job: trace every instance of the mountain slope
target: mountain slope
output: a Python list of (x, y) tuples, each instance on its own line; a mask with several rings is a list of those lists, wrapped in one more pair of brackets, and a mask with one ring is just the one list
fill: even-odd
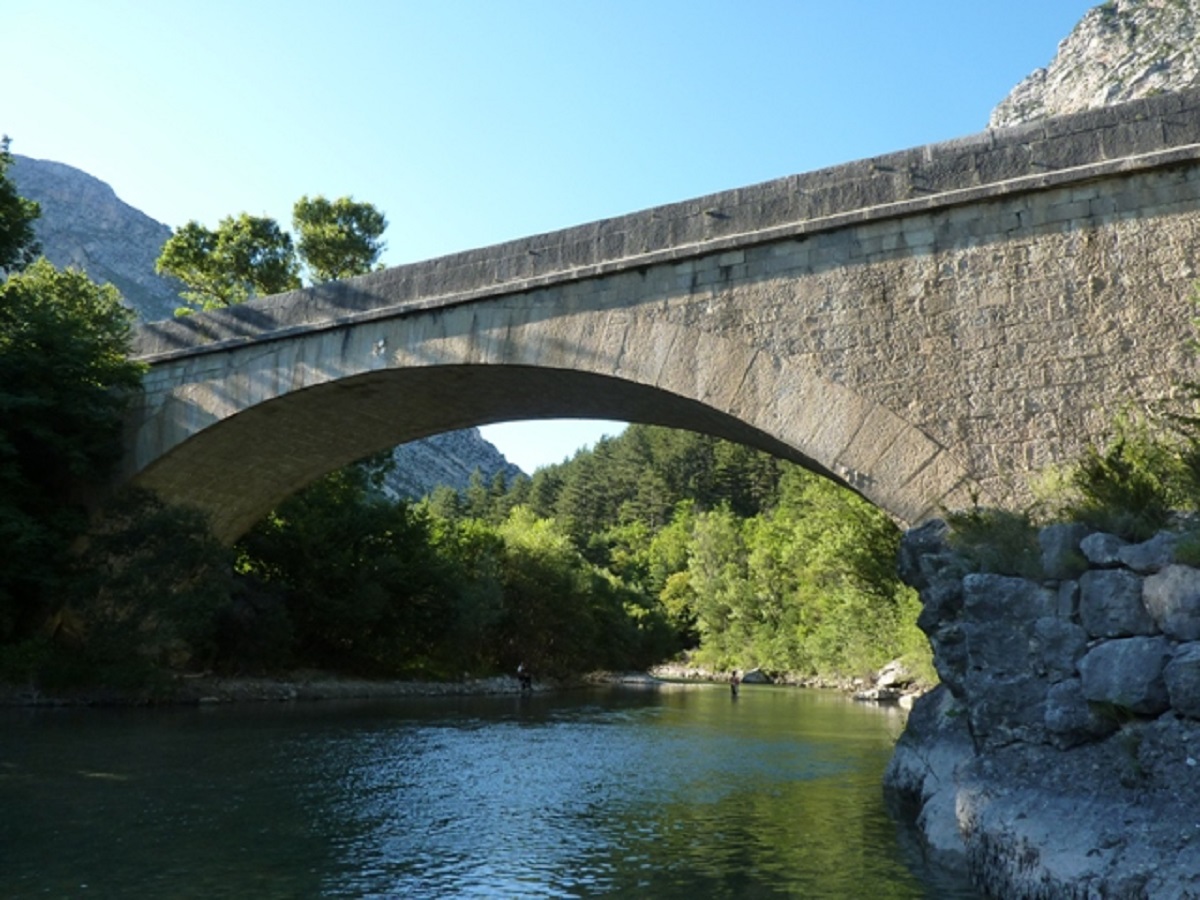
[(1200, 23), (1200, 0), (1110, 0), (1090, 10), (1062, 42), (1053, 61), (1029, 75), (992, 112), (988, 127), (1007, 127), (1047, 117), (1117, 103), (1158, 93), (1200, 85), (1200, 47), (1196, 44)]

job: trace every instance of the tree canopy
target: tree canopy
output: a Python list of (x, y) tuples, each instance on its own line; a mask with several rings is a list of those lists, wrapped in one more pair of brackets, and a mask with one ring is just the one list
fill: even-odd
[(214, 232), (194, 220), (178, 229), (165, 244), (155, 266), (158, 271), (179, 278), (189, 289), (181, 294), (190, 306), (177, 310), (177, 314), (224, 307), (244, 302), (254, 296), (278, 293), (298, 288), (301, 284), (292, 239), (273, 219), (242, 214), (237, 217), (225, 217)]
[(120, 453), (121, 413), (140, 385), (142, 367), (126, 357), (132, 314), (122, 306), (116, 288), (96, 284), (77, 270), (59, 271), (42, 259), (0, 284), (0, 547), (0, 637), (29, 629), (55, 600), (72, 543), (84, 528), (83, 502), (89, 488), (105, 482)]
[(8, 175), (8, 170), (14, 161), (9, 149), (11, 140), (4, 135), (0, 140), (0, 275), (21, 270), (34, 261), (41, 251), (32, 225), (41, 213), (37, 203), (20, 196)]
[(293, 211), (293, 226), (299, 237), (298, 251), (307, 268), (314, 283), (325, 282), (365, 274), (372, 269), (385, 247), (380, 239), (387, 225), (384, 215), (369, 203), (355, 201), (347, 196), (331, 201), (319, 195), (312, 198), (305, 196), (295, 203)]
[(302, 286), (300, 274), (303, 265), (316, 283), (369, 273), (385, 246), (379, 239), (386, 227), (386, 219), (373, 205), (346, 197), (330, 201), (321, 196), (303, 197), (294, 205), (293, 224), (299, 236), (298, 243), (271, 218), (243, 214), (223, 218), (214, 231), (194, 220), (177, 229), (165, 244), (155, 265), (158, 272), (178, 278), (188, 288), (181, 295), (188, 305), (176, 310), (176, 315), (237, 305), (254, 297), (294, 290)]

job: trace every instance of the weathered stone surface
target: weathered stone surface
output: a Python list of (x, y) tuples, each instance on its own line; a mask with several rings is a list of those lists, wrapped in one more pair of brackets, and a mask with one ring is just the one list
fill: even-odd
[(1078, 662), (1087, 650), (1087, 635), (1082, 627), (1056, 617), (1047, 617), (1036, 620), (1033, 626), (1032, 643), (1032, 659), (1035, 673), (1053, 683), (1076, 676)]
[(972, 620), (999, 625), (1010, 623), (1027, 629), (1035, 619), (1054, 614), (1057, 608), (1057, 592), (1023, 578), (982, 573), (971, 573), (962, 578), (964, 616)]
[(1182, 641), (1194, 641), (1200, 639), (1200, 570), (1184, 565), (1170, 565), (1159, 572), (1146, 578), (1143, 588), (1143, 603), (1158, 628), (1171, 638)]
[(1126, 569), (1091, 570), (1081, 575), (1079, 615), (1081, 623), (1091, 637), (1118, 637), (1153, 633), (1156, 627), (1142, 600), (1143, 578)]
[(1045, 680), (1026, 673), (1000, 676), (969, 671), (966, 680), (966, 695), (971, 698), (967, 708), (972, 733), (980, 749), (992, 749), (1018, 742), (1038, 743), (1044, 739), (1044, 729), (1046, 702), (1049, 685)]
[(1148, 637), (1140, 636), (1113, 640), (1098, 644), (1083, 657), (1079, 665), (1084, 696), (1088, 701), (1104, 703), (1142, 715), (1157, 715), (1169, 708), (1170, 702), (1163, 673), (1171, 654), (1170, 643), (1162, 636)]
[(974, 748), (968, 730), (965, 710), (946, 689), (940, 687), (917, 699), (885, 773), (884, 783), (891, 795), (919, 808), (917, 822), (933, 855), (951, 862), (961, 861), (963, 838), (959, 830), (957, 809), (959, 788), (954, 775), (975, 758)]
[(1081, 678), (1074, 677), (1051, 685), (1047, 693), (1044, 722), (1052, 744), (1061, 748), (1073, 747), (1098, 738), (1115, 731), (1118, 726), (1115, 718), (1101, 715), (1089, 704), (1084, 696)]
[(1080, 592), (1078, 580), (1061, 581), (1058, 590), (1058, 603), (1056, 613), (1058, 617), (1066, 621), (1076, 621), (1078, 617)]
[(921, 592), (922, 610), (917, 619), (917, 626), (927, 634), (936, 629), (943, 623), (958, 616), (963, 606), (963, 596), (961, 582), (957, 579), (942, 579), (931, 583)]
[[(1193, 719), (1200, 719), (1200, 642), (1191, 642), (1178, 647), (1173, 656), (1164, 669), (1164, 677), (1172, 709)], [(1200, 747), (1195, 752), (1200, 757)]]
[(1100, 532), (1087, 535), (1080, 543), (1080, 549), (1089, 563), (1095, 566), (1106, 567), (1112, 567), (1120, 564), (1120, 550), (1127, 543), (1115, 535)]
[(1200, 21), (1200, 2), (1190, 0), (1110, 0), (1091, 9), (1060, 44), (1054, 60), (1025, 78), (993, 111), (988, 126), (998, 129), (1166, 91), (1175, 91), (1200, 81), (1200, 35), (1196, 32)]
[(1126, 545), (1118, 549), (1118, 558), (1123, 565), (1140, 574), (1149, 574), (1157, 572), (1174, 563), (1174, 551), (1181, 537), (1177, 532), (1160, 532), (1143, 543)]
[(1080, 548), (1081, 541), (1090, 533), (1087, 526), (1077, 523), (1057, 523), (1044, 527), (1039, 531), (1038, 538), (1042, 556), (1042, 565), (1045, 576), (1050, 579), (1063, 580), (1077, 578), (1086, 567), (1087, 563)]

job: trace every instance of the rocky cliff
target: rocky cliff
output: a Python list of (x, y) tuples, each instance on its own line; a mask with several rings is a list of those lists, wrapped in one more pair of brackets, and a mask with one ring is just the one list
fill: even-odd
[(155, 273), (155, 262), (172, 229), (121, 201), (108, 184), (80, 170), (61, 163), (17, 156), (8, 174), (21, 195), (41, 204), (41, 216), (34, 225), (46, 259), (60, 268), (75, 267), (87, 272), (94, 280), (115, 285), (127, 303), (146, 322), (170, 317), (181, 304), (179, 299), (180, 283)]
[(1048, 117), (1200, 85), (1200, 45), (1196, 44), (1200, 23), (1200, 0), (1109, 0), (1089, 11), (1059, 46), (1054, 60), (1025, 78), (992, 112), (988, 127), (1007, 127)]
[(914, 812), (932, 854), (964, 864), (972, 882), (989, 897), (1200, 897), (1200, 667), (1200, 569), (1180, 562), (1192, 558), (1185, 535), (1168, 531), (1137, 545), (1073, 524), (1048, 526), (1040, 532), (1040, 570), (1022, 577), (974, 572), (970, 559), (947, 544), (945, 525), (936, 521), (906, 534), (901, 550), (901, 575), (920, 592), (924, 609), (917, 623), (929, 635), (942, 686), (918, 700), (888, 769), (886, 782), (893, 796)]
[[(9, 174), (21, 195), (38, 202), (42, 212), (35, 229), (47, 259), (58, 267), (79, 267), (97, 281), (111, 283), (120, 290), (127, 305), (145, 322), (169, 318), (180, 305), (180, 282), (155, 273), (155, 262), (172, 229), (120, 200), (110, 185), (80, 170), (61, 163), (16, 156)], [(390, 495), (418, 499), (440, 484), (465, 489), (474, 470), (479, 469), (487, 483), (500, 471), (510, 480), (521, 472), (479, 434), (478, 429), (467, 429), (404, 445), (393, 451), (397, 464), (385, 487)]]

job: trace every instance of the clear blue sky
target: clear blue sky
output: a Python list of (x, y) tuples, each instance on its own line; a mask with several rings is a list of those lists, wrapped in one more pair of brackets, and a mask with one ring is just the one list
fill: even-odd
[[(415, 261), (979, 131), (993, 106), (1033, 69), (1047, 64), (1092, 0), (497, 0), (171, 0), (0, 0), (4, 77), (0, 124), (18, 154), (67, 163), (110, 183), (122, 199), (174, 228), (193, 218), (210, 225), (240, 211), (269, 215), (289, 226), (292, 203), (303, 194), (352, 195), (373, 203), (389, 216), (387, 264)], [(618, 425), (556, 423), (486, 428), (483, 433), (525, 471), (560, 460)]]

